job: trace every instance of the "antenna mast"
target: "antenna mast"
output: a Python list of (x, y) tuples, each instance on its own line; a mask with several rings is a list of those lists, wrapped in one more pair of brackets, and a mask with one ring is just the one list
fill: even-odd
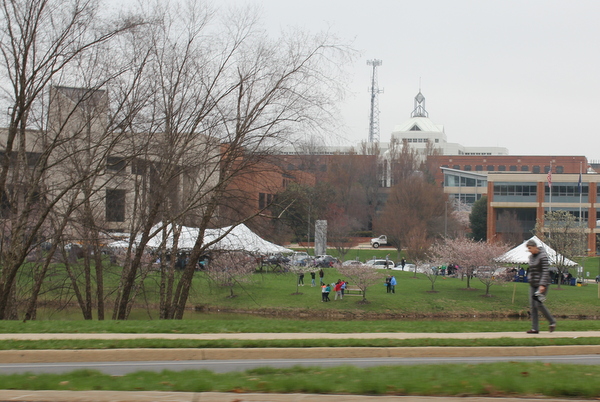
[(381, 60), (374, 59), (367, 61), (367, 65), (371, 65), (373, 69), (372, 74), (371, 87), (369, 91), (371, 95), (371, 99), (369, 123), (369, 135), (368, 139), (369, 143), (379, 142), (379, 117), (378, 94), (384, 92), (378, 88), (377, 71), (377, 67), (383, 65)]

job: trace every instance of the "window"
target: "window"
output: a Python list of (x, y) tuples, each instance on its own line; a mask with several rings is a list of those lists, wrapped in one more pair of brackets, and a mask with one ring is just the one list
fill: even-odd
[(416, 125), (415, 125), (409, 130), (412, 131), (421, 131), (421, 129)]
[[(552, 197), (579, 197), (579, 184), (572, 184), (568, 185), (562, 184), (552, 184)], [(581, 191), (581, 195), (587, 197), (589, 192), (589, 188), (588, 184), (582, 184)], [(546, 194), (549, 194), (547, 183), (545, 187), (546, 189)]]
[(494, 195), (505, 196), (535, 196), (537, 192), (537, 185), (505, 185), (499, 184), (494, 186)]
[(125, 203), (126, 191), (118, 189), (107, 189), (106, 192), (105, 209), (106, 207), (106, 220), (109, 222), (125, 222)]
[(564, 167), (562, 166), (556, 166), (556, 172), (557, 174), (561, 174), (564, 173)]
[(475, 168), (476, 171), (483, 171), (483, 166), (481, 165), (476, 165)]
[(534, 165), (533, 168), (532, 172), (535, 174), (539, 174), (540, 172), (540, 166), (538, 165)]
[(529, 169), (530, 168), (526, 165), (522, 165), (521, 167), (521, 171), (528, 171)]
[(494, 171), (495, 169), (494, 165), (487, 165), (487, 171)]
[(465, 165), (464, 168), (465, 171), (470, 171), (472, 170), (472, 166), (470, 165)]
[(506, 171), (506, 166), (504, 165), (499, 165), (498, 167), (498, 171)]
[(509, 168), (510, 171), (517, 171), (517, 166), (515, 165), (511, 165)]
[(460, 170), (460, 165), (453, 165), (453, 169)]
[(106, 166), (108, 170), (115, 171), (120, 171), (124, 170), (126, 166), (126, 162), (124, 158), (120, 157), (113, 157), (109, 156), (108, 158), (107, 156), (107, 161)]
[(546, 173), (550, 172), (550, 166), (544, 166), (544, 173)]
[(273, 196), (272, 194), (264, 193), (259, 193), (259, 201), (258, 206), (261, 210), (266, 208), (271, 204), (273, 200)]
[(134, 159), (132, 162), (131, 166), (132, 170), (132, 174), (137, 175), (142, 175), (146, 174), (147, 169), (150, 164), (147, 160), (139, 159)]

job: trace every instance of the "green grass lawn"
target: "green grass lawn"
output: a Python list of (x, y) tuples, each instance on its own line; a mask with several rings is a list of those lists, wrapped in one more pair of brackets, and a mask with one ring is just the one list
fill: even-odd
[[(359, 304), (361, 297), (346, 297), (342, 300), (321, 303), (320, 287), (310, 287), (310, 279), (305, 280), (305, 286), (296, 288), (296, 274), (256, 274), (249, 283), (236, 286), (234, 290), (236, 297), (228, 298), (228, 289), (222, 289), (210, 284), (200, 272), (197, 278), (197, 290), (190, 299), (191, 304), (229, 311), (250, 310), (256, 312), (275, 308), (307, 318), (325, 318), (334, 313), (344, 313), (385, 314), (397, 317), (425, 318), (430, 317), (444, 318), (489, 316), (527, 316), (528, 304), (528, 283), (509, 283), (491, 286), (491, 297), (485, 297), (485, 286), (477, 279), (471, 280), (471, 289), (466, 291), (467, 281), (456, 278), (438, 277), (434, 286), (435, 292), (431, 292), (431, 282), (423, 275), (409, 272), (381, 270), (382, 282), (369, 288), (366, 297), (370, 304)], [(595, 283), (584, 286), (561, 286), (560, 290), (555, 286), (551, 287), (547, 304), (551, 311), (559, 317), (600, 317), (600, 304), (598, 300), (598, 288)], [(398, 283), (395, 294), (386, 293), (383, 276), (391, 272), (395, 273)], [(325, 272), (325, 282), (334, 282), (338, 279), (346, 279), (333, 268), (327, 268)]]
[(92, 370), (82, 370), (65, 374), (36, 374), (0, 375), (0, 389), (33, 390), (51, 389), (76, 391), (87, 390), (209, 392), (233, 392), (243, 398), (243, 392), (381, 395), (396, 395), (400, 396), (421, 395), (439, 396), (536, 397), (545, 396), (559, 398), (596, 398), (600, 393), (600, 383), (596, 380), (600, 375), (600, 367), (593, 366), (517, 362), (469, 365), (461, 364), (406, 366), (383, 366), (367, 368), (344, 366), (331, 368), (313, 367), (296, 367), (287, 369), (261, 368), (239, 372), (219, 374), (204, 370), (179, 372), (165, 371), (159, 373), (149, 372), (138, 372), (121, 376), (106, 375)]

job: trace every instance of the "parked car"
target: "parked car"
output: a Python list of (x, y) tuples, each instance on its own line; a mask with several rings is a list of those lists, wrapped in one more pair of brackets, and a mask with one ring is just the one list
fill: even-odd
[(377, 248), (382, 245), (384, 245), (384, 246), (389, 244), (386, 235), (382, 235), (376, 238), (372, 238), (370, 242), (372, 247)]
[(271, 255), (263, 259), (263, 263), (273, 265), (282, 265), (286, 264), (290, 262), (290, 258), (287, 257), (281, 254), (274, 254), (276, 255)]
[(371, 266), (377, 268), (387, 268), (392, 269), (395, 265), (393, 261), (392, 260), (380, 259), (373, 259), (375, 260), (370, 260), (365, 263), (367, 266)]
[(356, 260), (347, 260), (342, 263), (343, 266), (361, 266), (365, 264), (360, 261)]
[[(404, 269), (404, 271), (411, 272), (415, 272), (415, 268), (416, 268), (415, 264), (410, 263), (406, 263)], [(400, 264), (398, 264), (392, 269), (397, 270), (402, 270), (402, 265)], [(422, 273), (423, 271), (422, 269), (418, 268), (417, 271), (418, 272)]]
[(325, 267), (330, 267), (339, 262), (340, 261), (336, 258), (330, 255), (321, 255), (316, 257), (315, 262), (315, 266), (318, 267), (324, 268)]
[(290, 260), (291, 260), (291, 264), (297, 266), (311, 266), (313, 262), (313, 258), (306, 252), (294, 252), (291, 257)]

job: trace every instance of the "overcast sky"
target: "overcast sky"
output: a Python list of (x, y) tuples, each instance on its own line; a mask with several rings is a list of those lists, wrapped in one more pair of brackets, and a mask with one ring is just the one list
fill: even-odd
[[(215, 6), (259, 5), (263, 11), (263, 23), (273, 35), (292, 25), (314, 33), (328, 29), (350, 42), (360, 55), (350, 69), (349, 86), (351, 93), (341, 106), (344, 129), (339, 134), (352, 144), (368, 138), (370, 98), (368, 91), (372, 72), (366, 60), (379, 59), (384, 63), (378, 68), (379, 88), (385, 91), (379, 95), (380, 117), (380, 140), (387, 143), (395, 126), (410, 118), (414, 98), (420, 88), (426, 99), (426, 107), (432, 122), (444, 126), (448, 141), (468, 146), (505, 146), (511, 155), (582, 155), (600, 162), (600, 134), (597, 127), (600, 120), (600, 48), (597, 42), (600, 37), (600, 0), (271, 0), (213, 0)], [(137, 0), (107, 0), (114, 4), (133, 3)]]
[(584, 155), (589, 159), (600, 160), (600, 135), (597, 128), (600, 117), (600, 50), (597, 42), (600, 37), (600, 1), (594, 0), (420, 0), (220, 0), (217, 4), (255, 4), (263, 6), (265, 24), (274, 31), (292, 24), (313, 32), (329, 28), (343, 38), (351, 40), (361, 55), (352, 67), (351, 94), (341, 107), (348, 141), (366, 140), (368, 135), (370, 68), (365, 61), (380, 58), (384, 63), (379, 69), (379, 87), (385, 91), (380, 96), (380, 141), (389, 141), (393, 128), (410, 117), (414, 96), (419, 92), (419, 80), (429, 116), (435, 124), (443, 125), (449, 142), (456, 142), (466, 146), (503, 146), (513, 155)]

